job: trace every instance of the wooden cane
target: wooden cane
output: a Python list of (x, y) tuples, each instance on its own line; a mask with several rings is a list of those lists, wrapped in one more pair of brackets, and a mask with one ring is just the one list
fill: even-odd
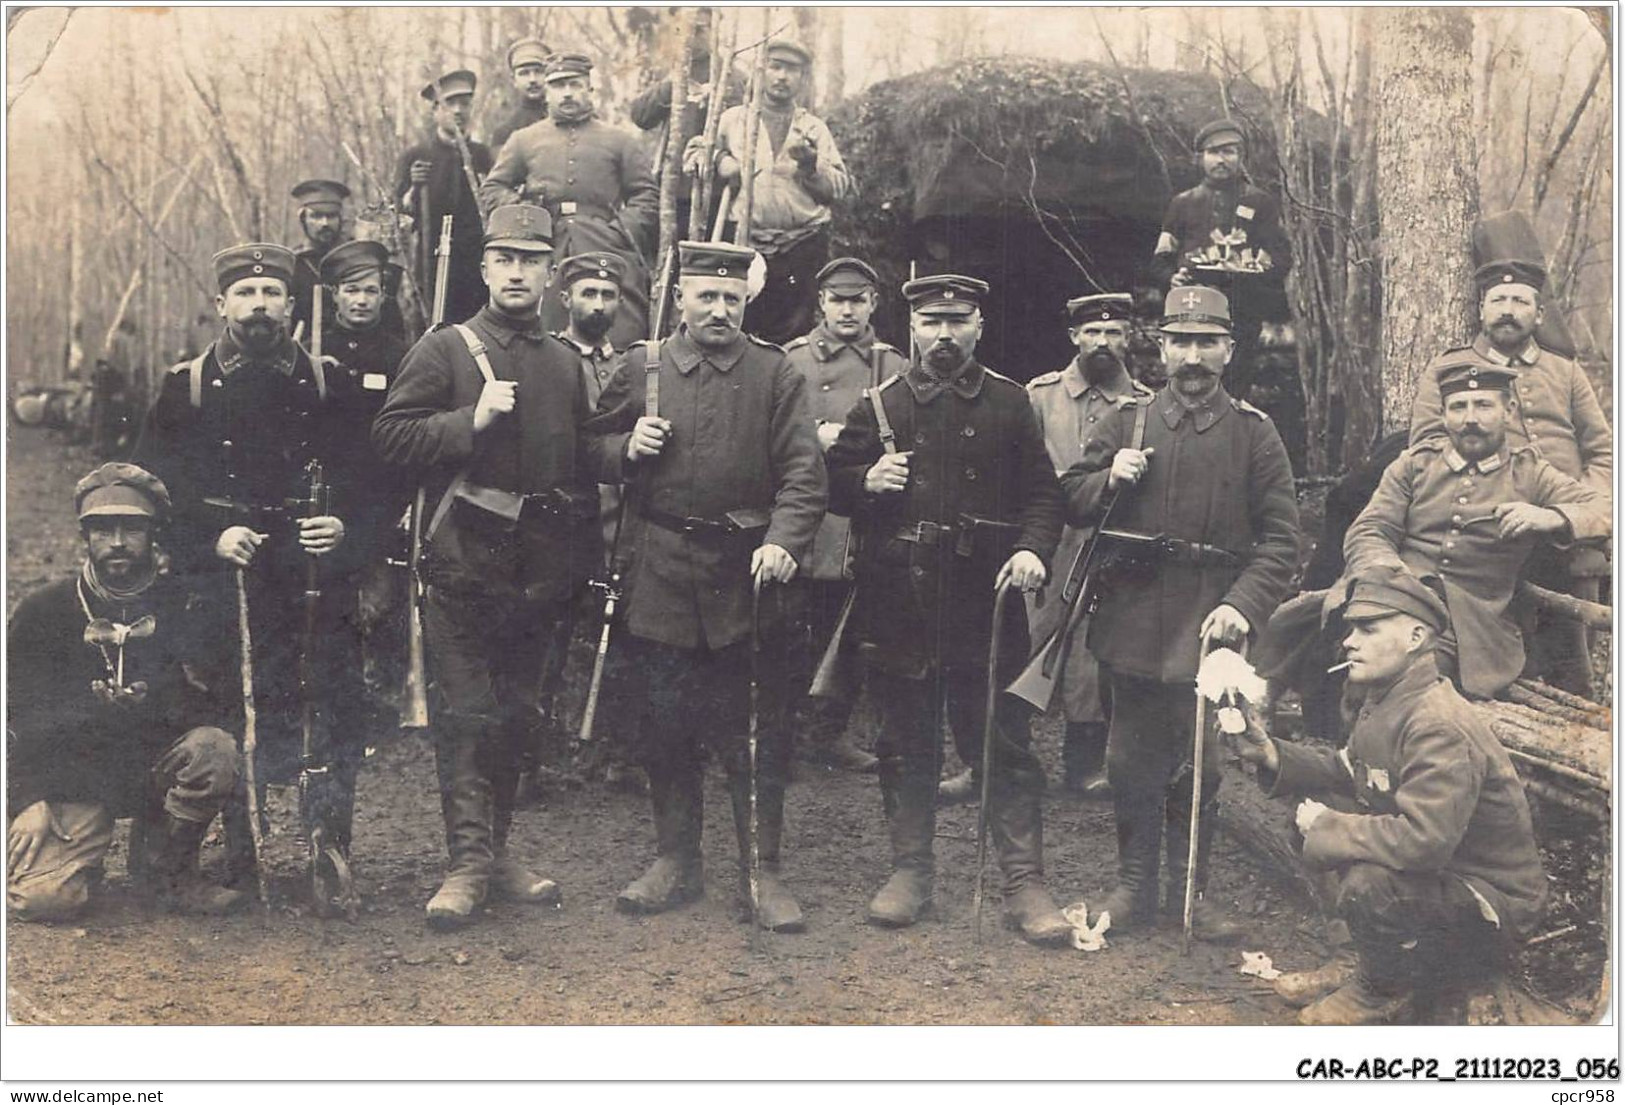
[(252, 648), (245, 570), (239, 566), (235, 571), (241, 651), (240, 663), (244, 711), (243, 750), (250, 835), (255, 864), (259, 898), (263, 907), (269, 910), (269, 899), (267, 877), (263, 861), (263, 844), (258, 793), (256, 762), (257, 745)]
[[(1206, 716), (1206, 698), (1198, 689), (1194, 730), (1192, 793), (1183, 912), (1181, 955), (1189, 954), (1192, 930), (1202, 793)], [(1211, 637), (1204, 636), (1201, 641), (1197, 669), (1199, 673), (1212, 644)]]
[(999, 644), (1007, 596), (1011, 585), (1008, 579), (997, 588), (992, 617), (992, 634), (988, 654), (986, 699), (982, 740), (980, 804), (977, 821), (977, 840), (976, 877), (973, 901), (974, 923), (974, 942), (981, 943), (983, 906), (986, 876), (986, 860), (993, 765), (993, 751), (996, 734), (996, 708), (999, 691), (998, 678)]
[(751, 928), (750, 945), (753, 950), (758, 946), (761, 915), (760, 910), (760, 863), (758, 797), (758, 763), (761, 666), (760, 605), (763, 577), (759, 573), (752, 578), (751, 644), (748, 731), (749, 810), (748, 819), (748, 877), (751, 913)]

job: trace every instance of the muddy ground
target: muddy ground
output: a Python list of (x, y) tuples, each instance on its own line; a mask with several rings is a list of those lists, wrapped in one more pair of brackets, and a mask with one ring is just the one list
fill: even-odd
[[(124, 876), (124, 832), (115, 844), (102, 905), (78, 924), (9, 926), (10, 1015), (22, 1022), (76, 1024), (1289, 1024), (1296, 1016), (1264, 984), (1238, 973), (1242, 949), (1266, 951), (1282, 969), (1312, 966), (1321, 957), (1320, 923), (1287, 883), (1275, 880), (1233, 842), (1220, 837), (1209, 893), (1250, 921), (1250, 935), (1237, 947), (1196, 946), (1182, 957), (1177, 927), (1123, 937), (1099, 953), (1034, 949), (998, 924), (996, 894), (980, 945), (974, 939), (972, 916), (975, 806), (947, 808), (939, 820), (937, 918), (903, 932), (866, 925), (865, 901), (888, 872), (888, 849), (875, 780), (801, 764), (787, 801), (786, 873), (808, 916), (809, 932), (761, 937), (754, 951), (734, 909), (734, 839), (719, 772), (707, 776), (707, 897), (692, 906), (648, 919), (616, 914), (613, 895), (652, 858), (653, 833), (647, 799), (600, 785), (554, 787), (516, 817), (512, 848), (564, 887), (562, 909), (494, 904), (480, 923), (458, 934), (433, 934), (423, 923), (423, 907), (442, 874), (443, 844), (430, 748), (422, 737), (380, 732), (361, 779), (353, 859), (363, 903), (357, 922), (320, 920), (297, 906), (301, 857), (290, 792), (273, 791), (270, 851), (276, 908), (218, 920), (151, 915), (137, 903)], [(88, 456), (49, 433), (11, 428), (8, 458), (8, 611), (27, 590), (74, 569), (79, 551), (67, 508), (72, 481), (91, 466)], [(1099, 897), (1110, 885), (1115, 848), (1109, 809), (1056, 794), (1045, 799), (1046, 857), (1052, 887), (1062, 904)], [(1058, 725), (1050, 720), (1037, 728), (1041, 756), (1058, 779)], [(1549, 994), (1580, 1013), (1595, 996), (1594, 982)], [(203, 853), (206, 871), (219, 868), (222, 849), (213, 837)]]

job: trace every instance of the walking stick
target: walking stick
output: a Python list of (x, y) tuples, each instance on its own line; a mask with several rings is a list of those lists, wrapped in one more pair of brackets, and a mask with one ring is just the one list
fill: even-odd
[[(1189, 839), (1187, 855), (1187, 867), (1184, 897), (1181, 955), (1188, 954), (1192, 932), (1193, 909), (1195, 897), (1196, 869), (1199, 846), (1199, 829), (1203, 782), (1203, 771), (1206, 717), (1206, 697), (1197, 691), (1192, 772), (1192, 798), (1189, 822)], [(1198, 672), (1211, 647), (1212, 638), (1203, 636), (1199, 651)]]
[(753, 577), (752, 588), (750, 680), (748, 726), (749, 812), (748, 821), (749, 854), (748, 861), (748, 881), (751, 911), (751, 948), (755, 948), (759, 939), (760, 917), (760, 861), (758, 807), (758, 764), (761, 637), (760, 632), (760, 604), (762, 578), (759, 574)]
[(992, 636), (988, 651), (986, 700), (982, 741), (980, 802), (977, 821), (977, 850), (974, 898), (974, 942), (981, 942), (986, 866), (986, 859), (994, 744), (996, 733), (996, 708), (999, 691), (998, 680), (998, 653), (1006, 601), (1011, 585), (1007, 579), (997, 588), (992, 617)]
[(258, 792), (256, 762), (257, 745), (252, 648), (245, 571), (241, 566), (235, 570), (241, 652), (240, 667), (243, 692), (244, 717), (243, 748), (249, 824), (260, 902), (264, 908), (269, 909), (267, 877), (263, 861), (263, 844)]

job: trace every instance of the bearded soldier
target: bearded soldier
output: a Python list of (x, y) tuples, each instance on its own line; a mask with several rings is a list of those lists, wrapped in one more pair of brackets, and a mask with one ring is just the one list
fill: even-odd
[[(907, 282), (915, 352), (910, 366), (854, 405), (827, 457), (836, 511), (863, 518), (869, 534), (858, 571), (861, 652), (882, 721), (877, 746), (883, 803), (890, 819), (894, 872), (869, 903), (870, 921), (887, 926), (913, 925), (933, 901), (933, 845), (944, 702), (959, 754), (968, 762), (980, 762), (991, 637), (999, 634), (1000, 687), (1016, 677), (1029, 652), (1025, 612), (1014, 602), (1005, 607), (1003, 624), (992, 624), (996, 589), (1006, 584), (1024, 592), (1041, 586), (1061, 531), (1060, 493), (1032, 406), (1021, 386), (976, 361), (986, 283), (966, 276), (940, 275)], [(1041, 802), (1043, 770), (1031, 749), (1029, 706), (1003, 694), (997, 701), (990, 818), (1004, 885), (1006, 920), (1031, 942), (1053, 946), (1069, 939), (1074, 929), (1056, 907), (1043, 878)]]

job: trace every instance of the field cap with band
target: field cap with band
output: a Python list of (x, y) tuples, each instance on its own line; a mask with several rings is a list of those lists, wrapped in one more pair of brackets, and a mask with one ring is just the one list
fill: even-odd
[(1123, 321), (1130, 319), (1133, 296), (1128, 293), (1106, 293), (1079, 297), (1069, 300), (1064, 309), (1069, 326), (1077, 326), (1090, 322)]
[(528, 204), (509, 204), (494, 208), (487, 219), (482, 248), (502, 248), (533, 252), (553, 252), (551, 218), (547, 209)]
[(161, 522), (167, 517), (171, 504), (168, 490), (160, 479), (141, 467), (132, 464), (115, 462), (103, 464), (81, 479), (75, 486), (74, 501), (78, 518), (113, 516), (145, 517)]
[(982, 300), (990, 291), (990, 286), (982, 280), (958, 274), (941, 274), (922, 277), (906, 282), (902, 287), (902, 294), (909, 301), (911, 312), (926, 315), (966, 316), (974, 313), (980, 308)]
[(1164, 300), (1164, 314), (1158, 329), (1168, 333), (1200, 333), (1231, 334), (1232, 322), (1228, 298), (1221, 292), (1204, 286), (1192, 285), (1170, 290)]
[(464, 68), (450, 72), (424, 86), (420, 93), (422, 98), (432, 103), (464, 95), (472, 97), (477, 89), (477, 76), (471, 71)]
[(271, 243), (247, 243), (226, 248), (215, 254), (212, 261), (218, 288), (222, 293), (239, 280), (262, 276), (278, 278), (286, 285), (291, 285), (296, 261), (293, 253), (284, 246)]

